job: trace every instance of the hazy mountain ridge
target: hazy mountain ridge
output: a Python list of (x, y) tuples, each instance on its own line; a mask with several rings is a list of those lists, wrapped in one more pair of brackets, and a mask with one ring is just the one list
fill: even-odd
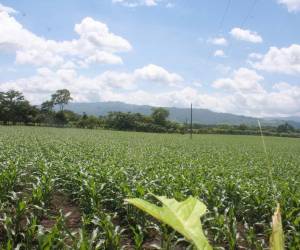
[[(141, 105), (129, 104), (121, 102), (96, 102), (92, 103), (70, 103), (64, 108), (80, 114), (84, 112), (89, 115), (97, 115), (95, 116), (105, 115), (109, 112), (116, 111), (125, 112), (140, 113), (146, 115), (150, 115), (153, 106), (145, 105)], [(238, 124), (257, 125), (257, 118), (253, 117), (238, 115), (227, 113), (220, 113), (205, 109), (193, 108), (193, 122), (198, 123), (210, 125), (221, 124), (240, 125)], [(190, 109), (188, 108), (164, 107), (170, 111), (169, 119), (173, 121), (181, 122), (182, 123), (190, 119)], [(287, 121), (288, 122), (295, 127), (300, 128), (300, 117), (275, 118), (273, 117), (271, 118), (260, 119), (263, 124), (276, 126), (283, 123)]]

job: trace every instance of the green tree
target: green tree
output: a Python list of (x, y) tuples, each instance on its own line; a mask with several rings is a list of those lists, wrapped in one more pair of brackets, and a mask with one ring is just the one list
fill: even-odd
[(41, 104), (41, 111), (44, 112), (48, 113), (52, 112), (54, 105), (54, 103), (51, 99), (50, 101), (46, 101)]
[(277, 127), (277, 132), (283, 133), (294, 132), (295, 128), (294, 130), (294, 127), (286, 122), (287, 123), (282, 124)]
[(158, 108), (152, 108), (152, 112), (151, 116), (155, 124), (162, 125), (160, 126), (165, 126), (166, 124), (167, 119), (169, 115), (169, 111), (166, 109), (160, 107)]
[(135, 128), (135, 124), (134, 115), (130, 113), (116, 112), (109, 112), (108, 116), (106, 118), (106, 123), (107, 127), (115, 129), (124, 130), (132, 130)]
[(72, 111), (68, 110), (64, 110), (65, 115), (68, 122), (77, 122), (80, 118), (81, 116), (78, 114)]
[(6, 119), (5, 114), (6, 116), (5, 98), (5, 94), (4, 92), (0, 92), (0, 119), (1, 121), (5, 121)]
[(29, 102), (26, 100), (21, 92), (13, 90), (8, 90), (10, 91), (0, 93), (0, 120), (4, 121), (4, 123), (12, 122), (14, 124), (17, 122), (24, 122), (26, 123), (32, 121), (34, 116), (35, 116), (37, 111), (35, 107), (31, 106)]
[(85, 120), (88, 118), (87, 114), (84, 112), (83, 111), (82, 119)]
[(248, 128), (246, 124), (240, 124), (238, 127), (239, 130), (247, 130)]
[(67, 122), (67, 118), (64, 112), (62, 111), (60, 111), (56, 113), (54, 117), (55, 121), (56, 124), (64, 126), (66, 123), (67, 125), (68, 120)]
[(24, 124), (35, 122), (36, 120), (36, 118), (39, 112), (39, 109), (35, 106), (30, 105), (30, 103), (26, 100), (23, 101), (18, 104), (20, 105), (17, 105), (16, 110), (16, 121), (26, 123)]
[(69, 90), (65, 89), (59, 89), (61, 90), (57, 90), (56, 93), (52, 94), (52, 96), (51, 101), (52, 101), (54, 105), (59, 105), (60, 109), (60, 111), (63, 111), (64, 109), (64, 105), (68, 104), (73, 98), (72, 98)]
[(87, 123), (87, 128), (91, 129), (95, 128), (99, 126), (99, 121), (97, 117), (91, 115), (91, 116), (88, 117), (86, 121)]
[(76, 126), (80, 128), (87, 128), (92, 129), (98, 127), (99, 127), (100, 123), (100, 119), (99, 119), (95, 116), (92, 115), (88, 116), (87, 116), (85, 112), (82, 117), (77, 121)]

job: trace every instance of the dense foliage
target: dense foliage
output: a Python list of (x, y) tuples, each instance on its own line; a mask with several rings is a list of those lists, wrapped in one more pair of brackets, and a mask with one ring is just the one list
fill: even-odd
[[(183, 201), (191, 195), (202, 201), (207, 206), (208, 212), (202, 219), (203, 229), (212, 246), (230, 249), (261, 249), (267, 247), (270, 234), (270, 223), (277, 199), (280, 202), (287, 249), (300, 249), (300, 167), (300, 144), (299, 139), (267, 137), (266, 142), (269, 158), (264, 155), (260, 138), (255, 136), (197, 135), (191, 141), (188, 136), (176, 134), (157, 134), (95, 130), (0, 126), (0, 248), (11, 249), (18, 246), (22, 249), (120, 249), (122, 245), (130, 249), (154, 249), (152, 245), (160, 246), (164, 249), (174, 249), (176, 244), (184, 250), (189, 244), (182, 241), (180, 236), (130, 205), (124, 203), (124, 199), (135, 197), (147, 200), (152, 199), (146, 194), (153, 193)], [(270, 184), (268, 162), (271, 164), (274, 186)]]
[[(84, 113), (80, 115), (68, 110), (64, 110), (64, 107), (72, 98), (70, 93), (67, 89), (57, 90), (52, 96), (51, 94), (51, 99), (42, 103), (40, 107), (32, 106), (29, 103), (24, 97), (21, 92), (11, 90), (7, 92), (0, 92), (0, 120), (4, 124), (16, 124), (37, 125), (67, 127), (89, 128), (90, 129), (102, 127), (119, 130), (128, 130), (150, 132), (167, 132), (171, 133), (183, 131), (183, 126), (177, 123), (173, 122), (167, 120), (169, 114), (168, 111), (162, 108), (153, 108), (151, 116), (145, 116), (138, 113), (109, 112), (107, 116), (101, 117), (89, 116)], [(55, 106), (59, 106), (59, 111), (55, 111)]]
[[(215, 125), (211, 125), (193, 124), (193, 129), (194, 133), (205, 134), (220, 134), (243, 135), (260, 135), (260, 131), (258, 127), (256, 126), (248, 126), (244, 124), (236, 125), (229, 125), (225, 124)], [(296, 129), (288, 123), (283, 123), (285, 124), (282, 124), (277, 127), (267, 126), (263, 126), (264, 135), (267, 136), (274, 136), (291, 137), (295, 137), (300, 138), (300, 129)]]

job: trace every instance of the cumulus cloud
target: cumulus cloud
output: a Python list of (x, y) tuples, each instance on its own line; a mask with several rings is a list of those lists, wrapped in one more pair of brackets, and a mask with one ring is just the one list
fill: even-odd
[(300, 115), (300, 87), (284, 83), (284, 89), (283, 87), (283, 83), (273, 85), (275, 86), (270, 92), (262, 91), (259, 93), (235, 91), (227, 92), (228, 93), (221, 92), (207, 93), (200, 91), (196, 88), (187, 86), (176, 90), (170, 90), (163, 92), (154, 93), (142, 90), (136, 90), (126, 93), (106, 92), (106, 97), (103, 97), (103, 100), (111, 100), (120, 101), (137, 104), (146, 104), (157, 106), (189, 107), (189, 106), (192, 101), (194, 107), (204, 108), (219, 112), (227, 112), (231, 113), (261, 117), (272, 116), (279, 116)]
[(71, 62), (75, 65), (80, 66), (86, 66), (91, 63), (112, 64), (118, 64), (122, 63), (122, 59), (116, 53), (128, 51), (132, 48), (129, 42), (125, 39), (109, 31), (107, 25), (101, 22), (95, 20), (89, 17), (84, 18), (80, 23), (76, 24), (74, 29), (79, 37), (78, 39), (68, 40), (62, 41), (48, 40), (33, 33), (22, 26), (14, 17), (9, 14), (13, 11), (10, 10), (6, 11), (0, 11), (0, 50), (10, 51), (16, 54), (16, 63), (21, 64), (30, 64), (38, 66), (46, 66), (50, 67), (59, 66), (66, 63)]
[(238, 40), (245, 41), (253, 43), (262, 43), (263, 41), (262, 37), (257, 33), (257, 32), (245, 29), (243, 29), (236, 27), (231, 30), (230, 33), (232, 36), (233, 37)]
[(179, 107), (189, 107), (192, 101), (194, 107), (205, 108), (220, 112), (225, 112), (231, 109), (232, 104), (229, 99), (223, 99), (221, 94), (208, 94), (202, 93), (195, 88), (187, 86), (176, 90), (171, 90), (160, 92), (155, 93), (143, 90), (138, 90), (130, 92), (125, 94), (121, 93), (111, 93), (107, 100), (121, 101), (129, 103), (138, 104), (146, 104), (154, 106)]
[(157, 6), (159, 2), (163, 1), (161, 0), (112, 0), (113, 3), (123, 4), (121, 5), (128, 7), (147, 6), (148, 7)]
[[(218, 65), (216, 69), (226, 76), (216, 80), (212, 84), (215, 91), (205, 92), (199, 87), (203, 83), (193, 82), (188, 86), (183, 77), (160, 66), (152, 64), (136, 69), (131, 72), (109, 71), (93, 76), (86, 76), (77, 71), (77, 67), (88, 67), (91, 63), (114, 64), (121, 64), (123, 59), (118, 54), (132, 49), (131, 45), (126, 39), (111, 32), (106, 24), (87, 17), (74, 26), (74, 31), (78, 37), (76, 39), (60, 41), (46, 39), (24, 28), (12, 15), (16, 13), (12, 8), (0, 5), (0, 51), (15, 53), (15, 60), (17, 64), (30, 64), (39, 67), (35, 75), (8, 81), (0, 83), (0, 90), (16, 89), (24, 93), (26, 97), (36, 105), (49, 98), (51, 94), (58, 89), (65, 88), (70, 90), (75, 101), (81, 102), (100, 101), (121, 101), (138, 104), (146, 104), (158, 106), (170, 106), (187, 107), (192, 101), (195, 107), (205, 108), (220, 112), (228, 112), (247, 115), (263, 116), (290, 115), (300, 115), (300, 86), (283, 82), (274, 84), (272, 89), (268, 90), (263, 87), (263, 77), (254, 70), (243, 68), (237, 69), (230, 74), (231, 68), (225, 65)], [(251, 53), (249, 57), (254, 68), (269, 71), (296, 75), (300, 73), (300, 45), (294, 44), (287, 48), (271, 47), (265, 55)], [(256, 42), (262, 42), (262, 38), (257, 33), (247, 30), (236, 28), (238, 32), (232, 31), (232, 35), (241, 40)], [(132, 1), (114, 0), (120, 2), (135, 2), (143, 5), (152, 6), (164, 1), (151, 0)], [(227, 41), (220, 37), (210, 41), (216, 45), (226, 45)], [(148, 84), (157, 86), (154, 88), (139, 88)], [(224, 51), (220, 50), (215, 56), (222, 56)]]
[(231, 77), (218, 79), (213, 84), (214, 88), (222, 90), (230, 90), (227, 92), (223, 92), (222, 100), (226, 100), (227, 106), (227, 112), (237, 113), (239, 114), (257, 116), (279, 116), (300, 115), (300, 87), (286, 83), (275, 83), (271, 91), (267, 91), (262, 85), (263, 77), (259, 75), (253, 70), (245, 68), (241, 68), (234, 71)]
[(214, 56), (217, 57), (225, 57), (225, 54), (223, 50), (217, 50), (214, 52)]
[(10, 7), (5, 6), (0, 3), (0, 12), (5, 12), (9, 14), (14, 14), (19, 13), (17, 11)]
[(172, 86), (176, 86), (179, 83), (183, 81), (183, 78), (179, 75), (175, 73), (169, 73), (168, 71), (161, 67), (156, 65), (150, 64), (140, 69), (136, 69), (134, 72), (134, 77), (139, 80), (143, 80), (157, 82), (163, 82), (168, 84)]
[(262, 87), (263, 78), (253, 70), (242, 68), (235, 70), (229, 78), (222, 78), (214, 81), (213, 86), (217, 91), (206, 93), (195, 84), (190, 86), (182, 85), (177, 88), (156, 88), (148, 91), (139, 88), (139, 83), (144, 80), (150, 84), (164, 84), (170, 87), (170, 81), (183, 79), (176, 77), (172, 73), (163, 70), (164, 76), (158, 70), (156, 76), (151, 69), (161, 68), (158, 66), (154, 67), (149, 65), (128, 73), (126, 72), (107, 71), (93, 77), (87, 77), (80, 74), (75, 70), (70, 68), (66, 68), (55, 70), (48, 68), (39, 68), (36, 75), (11, 81), (0, 83), (0, 89), (4, 91), (12, 88), (23, 92), (28, 99), (34, 103), (37, 104), (49, 98), (51, 93), (60, 88), (66, 88), (70, 90), (75, 101), (80, 102), (103, 101), (120, 101), (137, 104), (147, 104), (157, 106), (165, 106), (188, 107), (192, 101), (194, 107), (205, 108), (220, 112), (227, 112), (246, 115), (259, 116), (277, 116), (300, 115), (300, 86), (282, 82), (274, 84), (273, 88), (268, 91)]
[(215, 45), (225, 46), (229, 44), (228, 43), (227, 40), (223, 37), (215, 37), (217, 38), (210, 39), (207, 41)]
[(37, 74), (31, 77), (23, 78), (11, 81), (0, 83), (0, 89), (3, 91), (10, 89), (15, 89), (24, 93), (29, 99), (35, 103), (38, 103), (46, 99), (56, 90), (62, 88), (67, 88), (73, 93), (76, 101), (82, 101), (103, 100), (104, 93), (109, 92), (111, 95), (120, 91), (125, 91), (124, 96), (128, 95), (132, 90), (137, 90), (140, 83), (157, 84), (158, 87), (163, 85), (169, 87), (180, 86), (176, 85), (184, 80), (182, 77), (176, 73), (172, 73), (161, 67), (156, 65), (151, 64), (144, 67), (137, 69), (130, 73), (114, 71), (106, 71), (94, 77), (87, 77), (78, 73), (75, 69), (66, 67), (55, 70), (50, 68), (43, 67), (37, 69)]
[(300, 11), (300, 0), (278, 0), (278, 3), (286, 6), (289, 12), (296, 12)]
[(256, 58), (260, 60), (252, 61), (251, 63), (254, 68), (270, 72), (274, 72), (287, 74), (292, 75), (300, 75), (300, 45), (294, 44), (289, 47), (280, 48), (274, 47), (270, 47), (266, 54), (261, 56), (261, 58)]
[(219, 79), (214, 82), (213, 83), (213, 87), (219, 89), (226, 89), (235, 91), (240, 92), (249, 92), (258, 93), (265, 92), (260, 84), (260, 83), (264, 78), (256, 73), (254, 70), (252, 70), (245, 68), (240, 68), (237, 70), (235, 70), (230, 78), (223, 78)]
[(258, 53), (250, 53), (248, 56), (248, 58), (253, 59), (260, 59), (264, 56), (262, 54)]
[[(120, 101), (137, 104), (145, 104), (157, 106), (188, 106), (192, 100), (196, 107), (209, 108), (217, 111), (224, 112), (229, 108), (230, 103), (226, 100), (222, 100), (218, 94), (212, 95), (201, 93), (195, 88), (182, 85), (178, 88), (159, 88), (159, 91), (150, 91), (142, 90), (138, 87), (140, 82), (143, 81), (153, 84), (166, 85), (172, 87), (174, 83), (183, 81), (183, 79), (179, 74), (169, 72), (162, 67), (151, 64), (128, 73), (124, 72), (108, 71), (94, 77), (88, 77), (78, 74), (75, 69), (67, 68), (55, 70), (48, 68), (38, 68), (36, 75), (11, 81), (0, 83), (0, 88), (3, 92), (9, 89), (14, 89), (23, 92), (28, 99), (36, 105), (48, 99), (55, 90), (62, 88), (66, 88), (70, 90), (75, 101), (80, 102), (103, 101)], [(199, 88), (199, 83), (196, 87)]]

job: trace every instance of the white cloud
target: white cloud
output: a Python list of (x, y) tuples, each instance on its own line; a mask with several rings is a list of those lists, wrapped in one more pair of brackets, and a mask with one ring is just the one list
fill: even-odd
[(36, 49), (31, 49), (29, 50), (17, 50), (16, 53), (16, 62), (19, 64), (31, 64), (37, 66), (41, 66), (46, 65), (51, 66), (55, 66), (63, 63), (64, 61), (63, 57), (49, 51), (43, 51)]
[(39, 68), (36, 75), (31, 77), (18, 79), (18, 80), (0, 83), (0, 89), (4, 91), (12, 88), (23, 92), (28, 99), (33, 103), (38, 104), (48, 99), (55, 90), (62, 88), (66, 88), (70, 90), (75, 101), (79, 102), (102, 101), (120, 101), (137, 104), (145, 104), (157, 106), (179, 106), (183, 107), (189, 105), (192, 101), (196, 107), (211, 108), (218, 111), (226, 111), (226, 101), (222, 100), (219, 95), (213, 96), (201, 93), (194, 88), (188, 87), (183, 87), (173, 90), (160, 90), (155, 92), (147, 91), (138, 88), (140, 80), (147, 81), (152, 84), (169, 84), (173, 81), (182, 80), (182, 77), (174, 73), (170, 73), (162, 68), (154, 65), (148, 65), (131, 73), (127, 73), (108, 71), (94, 77), (85, 77), (77, 73), (72, 69), (60, 69), (55, 71), (48, 68)]
[(14, 14), (19, 13), (17, 11), (10, 7), (5, 6), (0, 3), (0, 12), (5, 12), (9, 14)]
[(95, 20), (89, 17), (84, 18), (79, 24), (76, 24), (74, 30), (79, 35), (78, 39), (62, 41), (48, 40), (33, 33), (25, 28), (13, 17), (7, 12), (2, 11), (0, 14), (0, 51), (3, 50), (16, 53), (16, 63), (21, 64), (30, 64), (38, 66), (60, 66), (71, 61), (74, 65), (81, 66), (86, 66), (91, 63), (112, 64), (118, 64), (122, 63), (122, 59), (115, 53), (123, 52), (131, 50), (131, 45), (127, 40), (110, 32), (106, 24)]
[(77, 73), (72, 67), (67, 67), (56, 70), (44, 67), (37, 69), (37, 74), (34, 76), (1, 83), (0, 84), (0, 90), (4, 91), (10, 89), (15, 89), (21, 91), (35, 103), (42, 101), (49, 97), (56, 89), (65, 88), (69, 89), (74, 95), (76, 101), (80, 101), (84, 100), (88, 101), (97, 100), (102, 100), (105, 93), (109, 92), (111, 96), (114, 95), (120, 91), (130, 91), (137, 90), (140, 83), (143, 82), (150, 84), (157, 84), (157, 87), (163, 86), (171, 87), (178, 86), (178, 83), (182, 82), (183, 78), (179, 75), (175, 73), (172, 73), (161, 67), (156, 65), (151, 64), (144, 67), (137, 69), (130, 73), (113, 71), (106, 71), (94, 77), (87, 77)]
[[(116, 64), (122, 63), (122, 59), (118, 53), (129, 51), (133, 48), (128, 41), (122, 37), (112, 33), (106, 25), (89, 17), (85, 18), (79, 23), (75, 25), (74, 29), (78, 37), (71, 40), (59, 41), (46, 39), (24, 28), (11, 14), (17, 13), (12, 8), (0, 5), (0, 50), (15, 53), (16, 57), (16, 63), (21, 64), (27, 63), (41, 67), (37, 69), (36, 75), (0, 83), (0, 90), (16, 89), (23, 92), (28, 99), (36, 104), (46, 100), (57, 89), (66, 88), (70, 90), (75, 101), (101, 101), (115, 100), (139, 104), (147, 104), (159, 106), (177, 106), (181, 107), (188, 106), (192, 102), (197, 107), (210, 109), (221, 112), (229, 112), (247, 115), (269, 116), (282, 115), (300, 115), (300, 87), (286, 83), (277, 83), (268, 92), (262, 85), (263, 77), (253, 70), (242, 68), (235, 70), (229, 77), (218, 79), (212, 84), (216, 91), (207, 93), (197, 89), (203, 82), (190, 82), (192, 87), (188, 87), (182, 76), (153, 64), (128, 72), (107, 71), (95, 76), (85, 76), (75, 70), (79, 67), (87, 67), (93, 63)], [(292, 45), (287, 48), (279, 48), (273, 47), (264, 55), (252, 53), (248, 57), (253, 60), (252, 64), (255, 68), (272, 72), (277, 72), (291, 74), (300, 74), (300, 45)], [(256, 32), (248, 31), (235, 34), (238, 39), (256, 42), (263, 42)], [(132, 1), (147, 6), (153, 6), (164, 1), (142, 1)], [(216, 69), (226, 75), (231, 71), (230, 67), (223, 65), (218, 65)], [(220, 37), (210, 41), (217, 45), (227, 45), (227, 40)], [(141, 90), (140, 86), (146, 86), (147, 84), (157, 86), (149, 91)], [(220, 50), (217, 54), (224, 55), (224, 51)], [(126, 2), (121, 0), (117, 2)]]
[(231, 30), (230, 33), (235, 39), (249, 42), (254, 43), (262, 43), (263, 41), (262, 37), (260, 35), (259, 36), (257, 32), (248, 30), (247, 29), (243, 29), (236, 27)]
[(227, 40), (223, 37), (215, 37), (217, 38), (210, 39), (207, 41), (215, 45), (225, 46), (229, 44), (228, 43)]
[[(103, 22), (96, 21), (90, 17), (86, 17), (78, 24), (76, 24), (74, 30), (79, 34), (81, 42), (83, 41), (83, 43), (83, 45), (88, 46), (94, 45), (97, 48), (99, 48), (112, 52), (127, 51), (131, 49), (131, 46), (127, 40), (110, 32), (106, 24), (102, 23)], [(86, 41), (90, 42), (87, 44), (84, 43)]]
[(213, 83), (213, 87), (219, 89), (223, 88), (224, 89), (232, 90), (242, 92), (249, 92), (260, 93), (264, 91), (260, 83), (264, 78), (256, 73), (254, 70), (252, 70), (245, 68), (238, 68), (240, 69), (234, 71), (231, 77), (232, 78), (222, 78), (217, 80)]
[(278, 3), (286, 6), (289, 12), (296, 12), (300, 11), (300, 0), (278, 0)]
[(92, 63), (109, 64), (121, 64), (123, 63), (122, 59), (118, 56), (114, 55), (114, 54), (103, 51), (96, 51), (95, 54), (88, 57), (83, 61), (88, 65)]
[(231, 102), (227, 99), (222, 99), (222, 95), (218, 94), (208, 94), (202, 93), (195, 88), (191, 87), (183, 87), (181, 89), (155, 93), (149, 92), (143, 90), (139, 90), (124, 94), (122, 93), (115, 94), (111, 94), (109, 98), (104, 100), (124, 101), (123, 102), (138, 104), (143, 104), (147, 103), (149, 105), (156, 106), (179, 107), (189, 107), (192, 101), (194, 107), (205, 108), (220, 112), (225, 112), (231, 108)]
[(238, 114), (262, 117), (269, 116), (279, 116), (300, 115), (300, 87), (298, 87), (287, 84), (285, 90), (279, 90), (275, 89), (271, 92), (263, 91), (260, 93), (245, 92), (235, 91), (227, 93), (217, 92), (208, 94), (191, 87), (186, 87), (176, 90), (158, 93), (154, 94), (150, 92), (139, 90), (124, 94), (112, 94), (107, 100), (123, 101), (128, 103), (143, 104), (147, 103), (148, 105), (161, 106), (189, 107), (189, 106), (192, 101), (194, 107), (204, 108), (219, 112), (226, 112)]
[(225, 57), (225, 54), (223, 50), (217, 50), (214, 52), (214, 56), (217, 57)]
[(200, 81), (193, 81), (191, 84), (195, 87), (199, 88), (203, 87), (203, 83)]
[(299, 75), (300, 73), (300, 45), (296, 44), (294, 44), (289, 47), (284, 48), (270, 47), (269, 51), (264, 55), (262, 56), (260, 60), (252, 62), (251, 63), (254, 68), (270, 72), (274, 72), (287, 74), (294, 75)]
[(157, 4), (157, 0), (146, 0), (144, 1), (146, 6), (156, 6)]
[[(103, 101), (120, 101), (137, 104), (146, 104), (158, 106), (165, 106), (188, 107), (192, 101), (194, 107), (205, 108), (220, 112), (227, 112), (246, 115), (259, 116), (277, 116), (300, 115), (300, 87), (286, 83), (276, 83), (270, 91), (263, 88), (261, 84), (263, 77), (259, 75), (254, 71), (245, 68), (241, 68), (233, 72), (231, 78), (224, 78), (216, 80), (213, 84), (217, 91), (211, 93), (203, 92), (203, 89), (198, 90), (198, 85), (194, 84), (194, 87), (182, 86), (176, 89), (162, 88), (157, 91), (153, 90), (151, 91), (141, 90), (139, 87), (140, 80), (148, 79), (149, 84), (165, 84), (169, 85), (169, 78), (146, 73), (140, 74), (140, 72), (148, 72), (148, 66), (129, 73), (111, 71), (107, 71), (94, 77), (86, 77), (77, 73), (74, 69), (64, 69), (54, 70), (47, 68), (39, 68), (36, 75), (31, 77), (0, 83), (0, 90), (4, 91), (12, 88), (23, 92), (28, 99), (34, 103), (37, 104), (48, 99), (55, 90), (62, 88), (66, 88), (70, 90), (75, 101), (80, 102)], [(157, 79), (165, 80), (165, 82), (156, 83)]]
[(251, 59), (260, 59), (264, 56), (262, 54), (256, 53), (251, 53), (247, 56)]
[(175, 73), (169, 73), (168, 71), (161, 67), (156, 65), (150, 64), (140, 69), (136, 69), (134, 72), (134, 77), (139, 80), (151, 81), (156, 82), (163, 82), (167, 83), (172, 86), (176, 86), (179, 83), (183, 81), (183, 78), (179, 75)]
[(144, 6), (150, 7), (155, 6), (157, 6), (160, 1), (163, 1), (161, 0), (112, 0), (113, 3), (118, 3), (123, 5), (127, 7), (131, 7)]
[(216, 80), (212, 85), (217, 89), (230, 90), (227, 92), (223, 92), (222, 98), (226, 103), (226, 111), (229, 112), (245, 115), (258, 116), (279, 116), (300, 115), (300, 87), (286, 83), (280, 83), (274, 84), (272, 90), (268, 91), (262, 87), (261, 83), (263, 79), (263, 77), (257, 74), (255, 71), (244, 68), (241, 68), (233, 72), (231, 78), (224, 78)]

